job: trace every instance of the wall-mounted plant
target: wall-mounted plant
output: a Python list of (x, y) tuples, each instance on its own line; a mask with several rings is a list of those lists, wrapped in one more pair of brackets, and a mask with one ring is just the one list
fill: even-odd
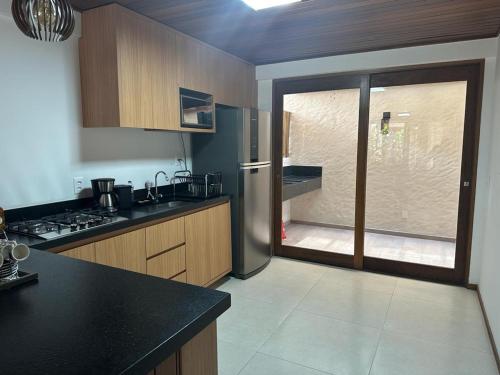
[(385, 135), (389, 134), (389, 125), (391, 116), (391, 112), (383, 112), (383, 117), (381, 121), (381, 131), (383, 135)]

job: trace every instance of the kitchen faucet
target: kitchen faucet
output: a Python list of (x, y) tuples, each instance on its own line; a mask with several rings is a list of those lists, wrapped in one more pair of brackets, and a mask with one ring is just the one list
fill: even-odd
[(168, 182), (169, 180), (167, 175), (166, 172), (162, 171), (158, 171), (155, 176), (155, 191), (154, 202), (157, 203), (158, 203), (160, 198), (162, 198), (162, 194), (158, 193), (158, 182), (157, 180), (159, 175), (162, 174), (165, 176), (165, 180)]

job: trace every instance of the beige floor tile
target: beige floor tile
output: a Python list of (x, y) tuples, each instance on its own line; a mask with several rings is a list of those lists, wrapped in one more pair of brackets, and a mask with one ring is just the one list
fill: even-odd
[(218, 361), (219, 375), (237, 375), (245, 366), (255, 354), (255, 350), (251, 348), (231, 343), (218, 339)]
[(477, 292), (461, 287), (421, 281), (409, 279), (400, 278), (397, 282), (395, 293), (396, 296), (425, 301), (457, 308), (460, 309), (472, 309), (479, 313), (481, 313)]
[(396, 287), (397, 279), (396, 277), (389, 276), (372, 273), (346, 269), (336, 268), (328, 268), (320, 279), (319, 283), (333, 286), (346, 287), (352, 289), (360, 289), (383, 293), (393, 294)]
[(250, 361), (239, 375), (328, 375), (329, 373), (322, 372), (302, 366), (286, 361), (259, 353), (257, 353)]
[[(476, 292), (462, 288), (326, 266), (274, 257), (266, 270), (247, 280), (229, 279), (217, 289), (232, 293), (232, 306), (218, 321), (220, 375), (282, 375), (318, 375), (322, 374), (345, 375), (368, 374), (371, 367), (371, 375), (491, 375), (496, 374), (491, 349)], [(418, 256), (410, 250), (407, 256)], [(395, 248), (388, 246), (390, 252)], [(431, 253), (433, 249), (424, 249)]]
[(371, 290), (362, 289), (354, 287), (329, 285), (324, 281), (315, 285), (298, 306), (297, 310), (305, 311), (345, 321), (378, 328), (383, 327), (392, 296), (391, 294), (375, 292)]
[(384, 329), (387, 330), (436, 343), (463, 348), (468, 348), (491, 353), (491, 348), (485, 325), (481, 314), (473, 310), (467, 309), (457, 309), (457, 308), (425, 301), (394, 296), (390, 305)]
[(284, 321), (259, 351), (259, 352), (283, 359), (303, 366), (338, 375), (367, 375), (375, 353), (380, 331), (376, 329), (332, 319), (304, 312), (295, 311)]
[(370, 375), (498, 375), (493, 355), (468, 349), (457, 349), (456, 347), (436, 344), (389, 332), (384, 332), (381, 339), (373, 364)]

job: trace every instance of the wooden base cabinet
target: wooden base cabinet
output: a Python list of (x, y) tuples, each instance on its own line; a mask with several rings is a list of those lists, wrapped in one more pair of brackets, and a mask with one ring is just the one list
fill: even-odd
[(228, 202), (221, 205), (202, 211), (187, 216), (185, 220), (186, 244), (186, 256), (187, 282), (191, 284), (203, 286), (208, 286), (222, 276), (230, 272), (232, 265), (231, 240), (230, 207)]
[(230, 205), (228, 202), (186, 216), (173, 219), (164, 222), (92, 243), (60, 253), (61, 255), (158, 277), (201, 286), (208, 286), (232, 271), (231, 234)]
[(145, 229), (138, 230), (104, 240), (95, 243), (96, 259), (97, 263), (140, 273), (147, 273), (145, 241)]
[(82, 260), (95, 263), (96, 261), (95, 248), (93, 243), (86, 245), (65, 251), (60, 254), (71, 258), (76, 259)]
[(147, 375), (218, 375), (217, 348), (217, 329), (215, 321), (206, 328), (182, 347), (180, 351), (170, 357)]

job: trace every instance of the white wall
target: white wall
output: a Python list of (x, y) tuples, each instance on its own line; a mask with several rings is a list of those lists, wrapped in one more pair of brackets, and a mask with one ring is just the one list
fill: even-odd
[[(500, 351), (500, 272), (497, 270), (500, 265), (500, 236), (499, 234), (500, 222), (500, 149), (498, 146), (500, 142), (500, 67), (497, 67), (495, 82), (495, 87), (494, 102), (495, 106), (494, 121), (495, 126), (491, 136), (493, 146), (491, 150), (491, 159), (489, 188), (488, 201), (488, 209), (486, 217), (486, 225), (483, 233), (477, 233), (484, 236), (484, 243), (482, 265), (480, 276), (480, 290), (493, 334), (497, 345), (497, 351)], [(498, 60), (500, 63), (500, 54)]]
[(481, 264), (481, 250), (483, 246), (482, 234), (484, 230), (488, 201), (488, 192), (492, 125), (494, 84), (498, 45), (496, 37), (479, 40), (396, 49), (313, 59), (258, 66), (257, 71), (259, 103), (259, 108), (265, 110), (272, 110), (272, 80), (280, 78), (310, 75), (375, 69), (400, 66), (477, 59), (485, 58), (485, 73), (478, 169), (472, 253), (469, 282), (478, 284)]
[[(183, 155), (178, 133), (148, 132), (137, 129), (82, 129), (78, 53), (79, 21), (73, 36), (67, 41), (60, 43), (48, 43), (29, 39), (18, 30), (10, 15), (10, 1), (0, 0), (0, 150), (2, 161), (0, 172), (0, 205), (6, 209), (76, 198), (73, 191), (73, 177), (84, 177), (86, 186), (90, 187), (90, 179), (98, 177), (115, 177), (118, 184), (132, 180), (136, 188), (143, 188), (146, 180), (153, 179), (156, 171), (163, 169), (171, 176), (175, 170), (180, 169), (175, 160)], [(184, 135), (187, 144), (188, 166), (190, 163), (190, 136)]]

